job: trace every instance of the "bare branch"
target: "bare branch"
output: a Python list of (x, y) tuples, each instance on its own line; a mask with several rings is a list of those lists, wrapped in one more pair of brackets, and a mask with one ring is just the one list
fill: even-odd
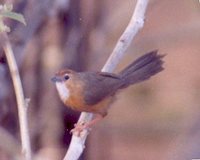
[[(118, 64), (125, 54), (125, 52), (128, 47), (139, 30), (143, 27), (144, 21), (144, 17), (146, 9), (148, 4), (148, 0), (138, 0), (132, 17), (126, 29), (118, 41), (112, 53), (101, 71), (112, 72), (117, 65)], [(85, 131), (83, 132), (82, 132), (80, 137), (73, 135), (69, 148), (64, 158), (64, 160), (78, 160), (78, 159), (82, 153), (85, 147), (85, 141), (89, 132)], [(82, 112), (78, 122), (86, 122), (91, 120), (93, 116), (93, 114), (92, 113), (88, 113)]]
[[(78, 160), (82, 153), (85, 147), (85, 143), (88, 133), (88, 132), (89, 131), (85, 130), (81, 132), (81, 136), (79, 137), (75, 135), (72, 136), (71, 142), (67, 152), (63, 160)], [(78, 121), (81, 122), (87, 122), (91, 120), (93, 116), (93, 114), (91, 113), (82, 112)]]
[(7, 34), (3, 33), (1, 35), (1, 40), (3, 47), (7, 60), (11, 75), (13, 83), (17, 101), (18, 111), (19, 123), (20, 127), (20, 131), (22, 146), (22, 153), (23, 153), (26, 160), (31, 160), (31, 153), (30, 140), (28, 128), (27, 111), (27, 104), (25, 100), (23, 91), (20, 77), (16, 62), (14, 56), (12, 48), (7, 36)]
[(123, 57), (125, 53), (125, 52), (132, 41), (133, 39), (141, 28), (143, 27), (145, 16), (145, 12), (147, 7), (148, 1), (149, 0), (138, 0), (136, 5), (135, 10), (131, 19), (127, 27), (124, 32), (119, 39), (113, 51), (107, 61), (102, 70), (102, 71), (111, 72), (115, 69), (117, 65)]

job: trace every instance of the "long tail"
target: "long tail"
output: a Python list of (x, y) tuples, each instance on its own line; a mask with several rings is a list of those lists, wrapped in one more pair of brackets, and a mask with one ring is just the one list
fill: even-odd
[(141, 82), (148, 79), (152, 76), (160, 72), (164, 69), (162, 65), (163, 65), (164, 61), (163, 63), (162, 59), (164, 56), (165, 55), (160, 55), (156, 53), (159, 51), (155, 50), (148, 53), (139, 58), (124, 69), (118, 74), (121, 76), (123, 83), (122, 81), (122, 86), (119, 88), (124, 88), (129, 86), (130, 85)]

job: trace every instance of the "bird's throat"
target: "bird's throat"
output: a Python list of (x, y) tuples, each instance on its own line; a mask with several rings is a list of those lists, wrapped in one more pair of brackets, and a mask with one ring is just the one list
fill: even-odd
[(69, 94), (69, 89), (67, 88), (64, 82), (57, 82), (56, 85), (56, 87), (58, 91), (59, 95), (63, 102), (64, 102), (69, 98), (70, 92)]

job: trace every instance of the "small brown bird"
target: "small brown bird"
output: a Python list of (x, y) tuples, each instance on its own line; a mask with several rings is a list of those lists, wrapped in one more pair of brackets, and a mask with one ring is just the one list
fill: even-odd
[(157, 54), (157, 49), (144, 55), (137, 59), (118, 74), (111, 73), (105, 72), (76, 72), (72, 70), (68, 69), (62, 70), (56, 73), (52, 80), (56, 85), (57, 90), (61, 99), (65, 105), (77, 111), (91, 112), (95, 114), (96, 116), (92, 121), (87, 123), (81, 124), (76, 124), (74, 129), (71, 131), (73, 132), (77, 131), (80, 132), (84, 129), (88, 128), (97, 121), (102, 118), (106, 116), (109, 107), (114, 100), (115, 95), (118, 91), (127, 87), (130, 85), (138, 83), (144, 81), (148, 79), (152, 76), (163, 70), (163, 60), (162, 62), (163, 55)]

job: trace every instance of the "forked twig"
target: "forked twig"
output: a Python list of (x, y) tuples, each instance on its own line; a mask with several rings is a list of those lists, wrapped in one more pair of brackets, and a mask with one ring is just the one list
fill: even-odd
[[(107, 72), (112, 72), (117, 65), (125, 54), (125, 52), (128, 47), (139, 30), (143, 27), (145, 14), (146, 9), (149, 1), (147, 0), (138, 0), (136, 4), (136, 6), (131, 19), (127, 27), (122, 35), (118, 41), (114, 49), (106, 63), (103, 68), (102, 71)], [(73, 135), (70, 145), (66, 154), (64, 158), (64, 160), (78, 160), (82, 153), (85, 147), (85, 141), (87, 137), (88, 133), (88, 131), (82, 131), (80, 138), (75, 135)], [(86, 122), (90, 121), (93, 117), (93, 113), (88, 113), (82, 112), (78, 122)]]

